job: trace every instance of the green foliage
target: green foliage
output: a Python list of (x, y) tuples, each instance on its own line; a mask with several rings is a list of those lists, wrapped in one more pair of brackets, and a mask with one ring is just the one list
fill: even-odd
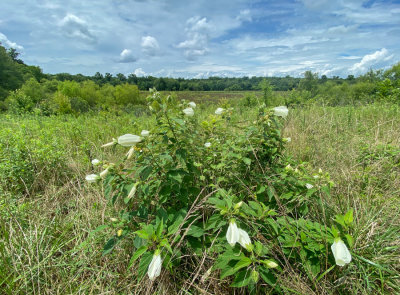
[[(200, 121), (197, 114), (188, 117), (181, 111), (189, 106), (186, 101), (179, 102), (171, 96), (164, 96), (153, 90), (147, 101), (156, 118), (149, 137), (143, 137), (141, 142), (134, 145), (128, 153), (115, 163), (105, 164), (106, 177), (102, 172), (105, 196), (110, 202), (120, 208), (119, 219), (121, 223), (120, 230), (106, 243), (103, 254), (108, 254), (125, 238), (131, 239), (136, 248), (130, 260), (130, 267), (137, 264), (139, 280), (145, 275), (153, 253), (160, 250), (164, 266), (172, 275), (196, 272), (195, 265), (189, 266), (188, 261), (193, 255), (218, 257), (212, 269), (219, 272), (221, 280), (229, 280), (232, 287), (246, 287), (263, 292), (273, 289), (281, 292), (278, 280), (284, 263), (302, 263), (301, 269), (311, 282), (324, 272), (334, 261), (329, 251), (333, 238), (331, 231), (312, 218), (325, 207), (319, 194), (329, 195), (330, 184), (321, 176), (318, 185), (308, 173), (305, 165), (292, 162), (284, 156), (284, 141), (281, 136), (281, 119), (273, 115), (273, 111), (262, 105), (258, 107), (258, 116), (254, 122), (236, 123), (233, 119), (234, 111), (225, 104), (222, 116), (212, 114)], [(232, 248), (224, 235), (232, 219), (252, 237), (250, 243), (243, 250), (238, 243)]]
[[(30, 135), (28, 128), (17, 129), (19, 130), (7, 128), (0, 130), (0, 185), (5, 190), (17, 194), (29, 194), (43, 189), (51, 178), (55, 178), (62, 179), (67, 175), (66, 162), (64, 155), (63, 148), (59, 141), (53, 139), (44, 134), (39, 137)], [(37, 177), (40, 173), (41, 177)]]

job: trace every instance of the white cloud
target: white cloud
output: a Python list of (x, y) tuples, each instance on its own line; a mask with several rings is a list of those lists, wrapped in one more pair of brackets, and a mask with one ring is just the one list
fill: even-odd
[(134, 74), (139, 77), (139, 76), (141, 77), (146, 76), (146, 74), (143, 70), (142, 68), (138, 68), (132, 73)]
[(130, 49), (125, 49), (120, 53), (120, 57), (118, 61), (118, 62), (123, 63), (128, 63), (135, 62), (137, 60)]
[(66, 36), (70, 38), (76, 38), (91, 44), (97, 43), (97, 39), (95, 35), (89, 30), (89, 25), (82, 19), (72, 14), (67, 14), (59, 23), (59, 24), (63, 31)]
[(10, 41), (7, 37), (7, 36), (0, 32), (0, 42), (6, 46), (6, 47), (13, 48), (18, 50), (22, 50), (24, 49), (23, 46), (17, 44), (17, 43)]
[(188, 60), (194, 60), (196, 57), (204, 55), (209, 52), (208, 45), (211, 30), (213, 30), (213, 25), (207, 21), (207, 18), (193, 17), (187, 20), (187, 26), (185, 30), (188, 38), (184, 41), (179, 43), (176, 47), (184, 50), (184, 54)]
[(394, 55), (389, 55), (389, 51), (385, 48), (381, 48), (383, 49), (375, 51), (374, 53), (365, 55), (360, 62), (353, 65), (350, 69), (353, 73), (361, 73), (366, 71), (371, 67), (377, 65), (381, 65), (381, 63), (389, 60), (393, 58)]
[(150, 56), (154, 56), (158, 53), (160, 48), (158, 42), (155, 37), (149, 36), (143, 36), (142, 39), (141, 44), (142, 50), (145, 54)]
[(241, 10), (239, 14), (236, 18), (236, 19), (240, 21), (244, 21), (251, 22), (252, 21), (252, 17), (249, 9), (244, 9), (246, 10)]

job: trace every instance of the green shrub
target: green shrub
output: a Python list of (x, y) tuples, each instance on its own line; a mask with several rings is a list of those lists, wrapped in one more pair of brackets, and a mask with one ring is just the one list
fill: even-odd
[[(126, 238), (134, 248), (129, 266), (136, 266), (136, 279), (141, 280), (147, 274), (154, 280), (160, 267), (154, 268), (162, 259), (163, 274), (173, 277), (170, 282), (176, 290), (182, 288), (179, 283), (182, 279), (202, 283), (197, 278), (208, 276), (212, 273), (219, 275), (221, 280), (232, 287), (245, 287), (251, 292), (285, 292), (278, 279), (285, 276), (288, 265), (293, 265), (293, 269), (311, 284), (315, 280), (324, 276), (333, 269), (335, 263), (330, 247), (334, 239), (342, 236), (351, 247), (352, 243), (351, 231), (352, 213), (336, 217), (338, 230), (325, 215), (323, 219), (319, 218), (322, 212), (329, 214), (321, 195), (329, 195), (330, 183), (322, 174), (310, 176), (304, 164), (294, 163), (284, 156), (284, 141), (280, 134), (281, 119), (263, 105), (259, 107), (257, 120), (245, 124), (233, 121), (233, 110), (226, 107), (217, 114), (213, 113), (200, 122), (197, 113), (193, 116), (186, 101), (180, 103), (170, 96), (164, 97), (153, 90), (147, 102), (156, 117), (156, 123), (150, 131), (150, 136), (142, 137), (126, 135), (106, 146), (130, 146), (128, 153), (115, 163), (103, 161), (103, 172), (86, 177), (91, 182), (103, 180), (105, 196), (120, 209), (120, 214), (103, 227), (111, 229), (115, 233), (104, 247), (104, 254), (108, 254)], [(239, 231), (241, 236), (236, 244), (236, 238)], [(141, 132), (137, 129), (131, 132)]]

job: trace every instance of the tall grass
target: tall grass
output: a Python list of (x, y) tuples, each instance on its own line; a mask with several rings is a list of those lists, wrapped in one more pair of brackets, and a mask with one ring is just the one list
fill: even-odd
[[(94, 158), (111, 159), (117, 155), (113, 149), (105, 150), (99, 148), (101, 144), (108, 142), (116, 135), (139, 132), (142, 128), (151, 129), (152, 119), (145, 116), (100, 114), (96, 116), (64, 117), (0, 117), (0, 141), (4, 152), (10, 137), (18, 142), (26, 157), (17, 159), (28, 162), (31, 158), (36, 161), (32, 171), (36, 182), (46, 185), (24, 187), (20, 190), (10, 190), (1, 180), (0, 195), (0, 293), (9, 294), (125, 294), (146, 293), (146, 284), (139, 284), (133, 279), (135, 270), (127, 268), (131, 254), (132, 246), (126, 243), (119, 245), (110, 255), (102, 256), (101, 251), (109, 233), (97, 232), (94, 236), (93, 231), (116, 214), (117, 209), (107, 205), (102, 191), (84, 182), (84, 175), (92, 170), (90, 160)], [(287, 148), (287, 152), (298, 160), (309, 162), (315, 171), (319, 168), (329, 173), (335, 184), (329, 204), (332, 212), (346, 212), (348, 208), (354, 208), (354, 253), (358, 254), (344, 272), (337, 272), (327, 280), (323, 277), (312, 285), (308, 285), (295, 273), (288, 272), (281, 278), (288, 294), (400, 294), (400, 208), (400, 108), (395, 105), (370, 105), (361, 107), (310, 107), (293, 110), (288, 117), (284, 135), (292, 139)], [(188, 294), (230, 293), (229, 289), (214, 283), (205, 288), (192, 288)], [(40, 171), (50, 163), (45, 153), (62, 153), (49, 175)], [(250, 120), (254, 115), (253, 109), (241, 109), (234, 120)], [(1, 154), (0, 163), (12, 164), (11, 149)], [(211, 112), (215, 106), (200, 106)], [(168, 286), (169, 282), (163, 282), (162, 286)], [(244, 294), (239, 289), (236, 294)], [(34, 139), (40, 139), (41, 145)]]

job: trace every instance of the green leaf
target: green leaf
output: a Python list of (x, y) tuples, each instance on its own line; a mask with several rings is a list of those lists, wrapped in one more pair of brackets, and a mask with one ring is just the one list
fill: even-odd
[(250, 283), (252, 278), (250, 270), (243, 270), (237, 273), (233, 282), (231, 285), (231, 287), (238, 287), (238, 288), (246, 286)]
[(147, 246), (143, 246), (138, 249), (137, 250), (132, 256), (128, 265), (128, 269), (132, 267), (133, 263), (144, 253), (147, 251), (148, 247)]
[(346, 224), (347, 225), (351, 225), (353, 222), (353, 209), (350, 209), (344, 216), (344, 221)]
[(102, 254), (103, 256), (108, 254), (112, 251), (114, 247), (117, 243), (119, 239), (115, 237), (114, 237), (109, 240), (108, 241), (105, 245), (103, 249), (103, 253)]
[(149, 165), (147, 166), (142, 167), (144, 168), (138, 169), (140, 177), (143, 181), (147, 180), (147, 179), (151, 173), (153, 169), (153, 167)]
[(187, 234), (187, 235), (195, 237), (200, 237), (204, 235), (204, 231), (201, 227), (194, 225), (192, 225), (189, 230)]
[(244, 157), (243, 159), (242, 157), (243, 162), (247, 165), (250, 166), (251, 164), (251, 159), (249, 158)]
[(140, 281), (144, 276), (147, 273), (149, 265), (152, 259), (153, 255), (153, 254), (149, 252), (145, 252), (142, 257), (140, 261), (139, 266), (137, 271), (138, 277), (138, 281)]
[(233, 266), (235, 267), (230, 267), (226, 268), (221, 271), (221, 277), (219, 278), (223, 279), (228, 276), (234, 274), (239, 270), (244, 267), (245, 267), (249, 266), (252, 262), (251, 259), (245, 256), (242, 256), (240, 260)]
[(276, 283), (276, 278), (274, 274), (268, 269), (264, 267), (260, 266), (258, 269), (259, 272), (262, 279), (268, 284), (272, 286), (274, 286)]

